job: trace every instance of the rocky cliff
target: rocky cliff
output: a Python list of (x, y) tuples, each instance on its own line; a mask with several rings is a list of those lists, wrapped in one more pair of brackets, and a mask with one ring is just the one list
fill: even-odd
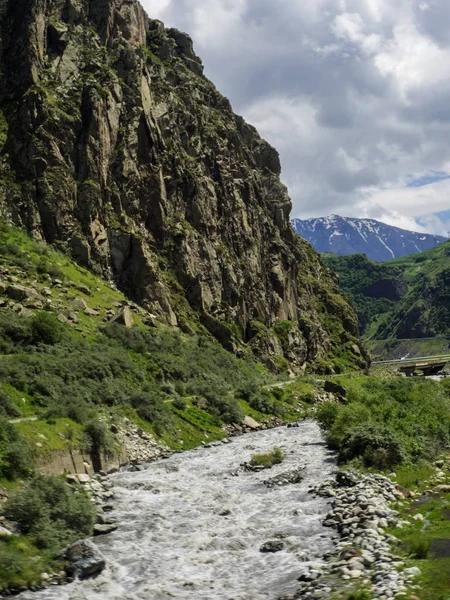
[(280, 367), (286, 360), (299, 369), (307, 362), (323, 363), (339, 355), (348, 363), (365, 365), (364, 353), (359, 349), (356, 317), (348, 302), (339, 295), (335, 278), (310, 246), (294, 234), (289, 221), (291, 205), (287, 190), (280, 181), (280, 162), (277, 152), (234, 112), (228, 102), (204, 76), (201, 60), (195, 55), (190, 37), (147, 17), (137, 0), (0, 0), (0, 205), (4, 217), (69, 253), (80, 263), (109, 278), (154, 315), (187, 331), (204, 326), (231, 350), (248, 345), (271, 366)]

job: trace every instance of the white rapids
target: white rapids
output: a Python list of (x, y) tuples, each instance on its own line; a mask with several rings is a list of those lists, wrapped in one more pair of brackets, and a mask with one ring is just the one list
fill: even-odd
[[(323, 527), (321, 522), (328, 511), (328, 504), (325, 499), (312, 496), (307, 490), (330, 476), (336, 469), (333, 455), (325, 446), (317, 424), (311, 421), (303, 421), (297, 429), (284, 427), (250, 434), (235, 439), (228, 445), (190, 451), (145, 466), (145, 470), (138, 472), (122, 472), (112, 476), (115, 485), (114, 514), (120, 525), (116, 532), (95, 540), (106, 557), (108, 566), (100, 576), (94, 579), (46, 589), (36, 593), (26, 592), (18, 597), (23, 600), (273, 600), (296, 591), (298, 587), (297, 579), (302, 561), (316, 560), (333, 548), (332, 531)], [(278, 445), (286, 455), (283, 463), (269, 470), (232, 474), (243, 461), (249, 461), (252, 454), (267, 451)], [(268, 489), (262, 480), (301, 466), (306, 467), (302, 483)], [(273, 540), (283, 540), (285, 549), (276, 553), (260, 553), (261, 544)]]

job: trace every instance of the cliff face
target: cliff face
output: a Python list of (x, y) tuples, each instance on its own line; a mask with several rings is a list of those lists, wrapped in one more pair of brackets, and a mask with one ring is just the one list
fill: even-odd
[(116, 281), (117, 285), (159, 318), (187, 330), (203, 325), (232, 350), (244, 342), (273, 366), (280, 366), (284, 357), (299, 369), (305, 362), (328, 361), (335, 354), (363, 367), (365, 360), (357, 344), (357, 324), (353, 310), (337, 291), (336, 280), (309, 245), (294, 234), (289, 221), (291, 203), (281, 179), (278, 153), (232, 110), (230, 104), (203, 75), (202, 62), (195, 54), (190, 37), (149, 18), (136, 0), (0, 0), (0, 199), (3, 216), (70, 253), (80, 263)]

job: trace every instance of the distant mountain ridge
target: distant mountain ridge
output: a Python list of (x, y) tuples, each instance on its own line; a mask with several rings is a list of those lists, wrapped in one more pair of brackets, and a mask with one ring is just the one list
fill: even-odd
[(339, 275), (339, 284), (342, 292), (352, 299), (358, 311), (360, 331), (366, 339), (379, 340), (398, 340), (442, 337), (450, 335), (450, 241), (435, 248), (413, 255), (382, 263), (375, 263), (362, 254), (343, 256), (328, 254), (323, 256), (327, 265)]
[(348, 255), (358, 253), (364, 253), (370, 259), (377, 262), (381, 262), (428, 250), (446, 241), (444, 237), (404, 230), (372, 219), (364, 219), (344, 217), (336, 215), (325, 217), (305, 220), (293, 219), (292, 224), (297, 233), (312, 244), (317, 251), (323, 253), (329, 252), (341, 255)]

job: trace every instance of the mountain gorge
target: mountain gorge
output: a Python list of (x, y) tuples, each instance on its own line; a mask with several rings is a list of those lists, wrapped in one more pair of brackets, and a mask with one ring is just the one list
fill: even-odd
[[(110, 280), (157, 319), (190, 333), (206, 328), (229, 350), (238, 351), (243, 343), (272, 368), (301, 369), (306, 363), (323, 362), (340, 355), (347, 364), (365, 365), (364, 351), (359, 347), (357, 322), (353, 310), (339, 292), (335, 278), (309, 245), (293, 234), (289, 219), (291, 205), (287, 190), (280, 181), (280, 161), (277, 153), (253, 128), (233, 113), (230, 104), (203, 75), (202, 61), (195, 55), (190, 37), (149, 18), (136, 0), (2, 0), (0, 7), (1, 38), (0, 45), (0, 204), (3, 217), (73, 257), (77, 262)], [(281, 337), (273, 328), (279, 323), (285, 323)]]
[(398, 339), (429, 338), (448, 335), (450, 331), (450, 243), (447, 242), (428, 251), (382, 263), (371, 262), (366, 256), (359, 254), (347, 256), (324, 255), (325, 260), (332, 269), (339, 274), (341, 288), (354, 302), (358, 311), (360, 327), (366, 337), (383, 340)]
[(421, 233), (417, 233), (394, 227), (372, 219), (363, 219), (343, 217), (336, 215), (328, 217), (304, 220), (293, 218), (292, 223), (295, 231), (302, 237), (311, 243), (318, 252), (324, 253), (328, 252), (340, 255), (349, 255), (363, 252), (370, 260), (381, 262), (427, 250), (445, 241), (445, 237)]

